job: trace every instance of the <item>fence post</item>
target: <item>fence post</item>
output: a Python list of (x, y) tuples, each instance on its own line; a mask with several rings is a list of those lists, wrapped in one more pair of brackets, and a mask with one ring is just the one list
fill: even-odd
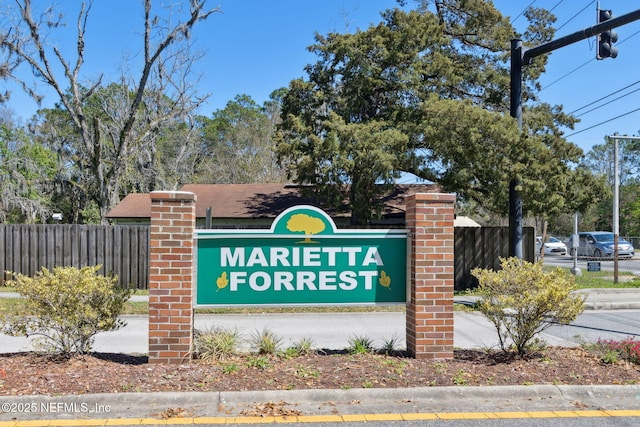
[(194, 250), (195, 208), (196, 195), (188, 192), (173, 191), (175, 192), (151, 192), (150, 252), (149, 267), (149, 363), (181, 363), (190, 356), (193, 332), (193, 308), (192, 301)]
[(406, 225), (411, 234), (410, 265), (410, 293), (406, 313), (406, 337), (407, 351), (415, 358), (448, 359), (453, 357), (454, 332), (453, 303), (454, 279), (454, 212), (455, 194), (413, 194), (407, 198), (406, 209)]

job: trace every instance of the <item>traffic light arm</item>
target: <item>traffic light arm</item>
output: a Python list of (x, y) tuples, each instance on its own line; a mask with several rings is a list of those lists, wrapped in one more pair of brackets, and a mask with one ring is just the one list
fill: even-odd
[[(511, 40), (511, 80), (510, 84), (511, 96), (511, 116), (517, 119), (519, 129), (522, 128), (522, 107), (521, 102), (522, 66), (530, 64), (531, 60), (536, 57), (576, 42), (640, 19), (640, 9), (619, 17), (610, 19), (593, 26), (561, 38), (551, 41), (530, 49), (523, 49), (521, 40), (517, 39)], [(522, 198), (520, 190), (521, 184), (516, 176), (511, 178), (509, 186), (509, 225), (510, 243), (509, 248), (510, 256), (514, 256), (522, 259), (523, 255), (522, 246), (523, 236), (522, 223)]]
[(560, 38), (540, 45), (533, 48), (524, 50), (522, 54), (522, 65), (529, 65), (532, 59), (536, 57), (590, 37), (640, 19), (640, 9), (615, 18), (610, 19), (595, 25)]

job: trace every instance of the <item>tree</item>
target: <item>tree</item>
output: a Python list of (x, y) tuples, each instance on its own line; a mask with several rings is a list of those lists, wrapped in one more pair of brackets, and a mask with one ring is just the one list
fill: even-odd
[(637, 180), (632, 183), (628, 183), (625, 187), (625, 194), (627, 197), (623, 206), (621, 209), (621, 218), (624, 218), (624, 223), (620, 230), (623, 235), (628, 236), (640, 236), (640, 200), (637, 196), (640, 192), (640, 181)]
[[(320, 59), (307, 67), (308, 81), (299, 79), (292, 82), (283, 100), (282, 119), (277, 138), (280, 159), (291, 177), (301, 184), (308, 184), (332, 205), (339, 206), (343, 200), (349, 200), (353, 222), (364, 224), (375, 214), (376, 202), (385, 190), (383, 184), (391, 184), (402, 169), (439, 184), (444, 191), (456, 192), (462, 201), (476, 201), (489, 210), (505, 214), (508, 204), (508, 182), (515, 178), (522, 182), (523, 197), (530, 213), (567, 209), (571, 202), (574, 167), (583, 154), (580, 149), (562, 139), (561, 126), (572, 127), (576, 120), (560, 109), (536, 100), (537, 78), (544, 69), (545, 57), (538, 58), (525, 72), (525, 127), (521, 132), (509, 114), (509, 46), (515, 30), (490, 2), (479, 0), (465, 2), (463, 8), (454, 0), (435, 1), (435, 11), (427, 7), (432, 2), (423, 1), (417, 11), (388, 10), (382, 14), (382, 22), (363, 31), (347, 34), (316, 35), (316, 43), (309, 48)], [(550, 24), (554, 18), (544, 11), (532, 9), (526, 14), (532, 24), (523, 37), (531, 44), (549, 40), (554, 36)]]
[[(81, 3), (77, 21), (77, 38), (75, 59), (65, 58), (58, 48), (47, 44), (47, 35), (63, 26), (62, 16), (52, 7), (34, 12), (31, 0), (18, 0), (13, 15), (17, 21), (3, 31), (0, 47), (5, 54), (21, 62), (32, 71), (34, 77), (43, 81), (56, 93), (59, 100), (58, 108), (67, 114), (75, 133), (74, 152), (77, 169), (90, 176), (93, 187), (86, 189), (98, 208), (103, 222), (109, 209), (118, 202), (129, 163), (126, 159), (139, 152), (141, 145), (154, 143), (158, 133), (165, 123), (185, 118), (205, 100), (194, 95), (194, 81), (190, 78), (191, 64), (199, 57), (191, 51), (190, 32), (197, 23), (205, 20), (219, 8), (206, 10), (206, 0), (189, 1), (189, 10), (173, 9), (166, 20), (152, 12), (152, 0), (143, 0), (144, 12), (142, 47), (143, 59), (137, 76), (122, 76), (120, 83), (102, 87), (102, 75), (96, 81), (83, 83), (79, 77), (84, 61), (86, 32), (90, 17), (91, 3)], [(18, 68), (9, 71), (9, 77), (15, 78)], [(40, 96), (30, 89), (30, 94), (39, 101)], [(184, 11), (184, 20), (175, 17)], [(93, 109), (86, 104), (92, 99), (97, 102), (90, 104)], [(25, 83), (27, 90), (32, 87)], [(64, 145), (68, 141), (58, 141)], [(174, 102), (165, 102), (169, 98)]]
[(249, 95), (239, 95), (232, 101), (228, 102), (224, 109), (215, 111), (210, 118), (200, 117), (203, 140), (196, 180), (204, 183), (232, 183), (283, 182), (285, 178), (283, 171), (277, 166), (272, 136), (279, 112), (277, 96), (281, 92), (274, 92), (270, 101), (261, 107)]
[(0, 222), (27, 223), (46, 222), (52, 212), (52, 204), (50, 198), (52, 183), (56, 173), (56, 162), (54, 153), (38, 142), (31, 140), (27, 134), (6, 117), (0, 121)]
[[(614, 180), (614, 143), (612, 139), (608, 139), (602, 144), (598, 144), (593, 146), (586, 156), (584, 164), (597, 175), (605, 177), (609, 186), (613, 188)], [(622, 187), (632, 180), (637, 179), (640, 175), (640, 142), (635, 140), (619, 139), (618, 144), (619, 155), (618, 164), (619, 183)]]
[[(584, 214), (580, 224), (582, 229), (612, 230), (613, 214), (614, 160), (614, 140), (607, 139), (603, 144), (594, 145), (585, 158), (584, 167), (589, 169), (594, 175), (600, 177), (605, 184), (605, 188), (601, 191), (601, 197), (592, 204), (589, 209), (582, 210)], [(620, 234), (628, 236), (640, 234), (640, 218), (637, 214), (637, 193), (640, 176), (640, 143), (634, 140), (618, 139), (619, 156), (618, 160), (620, 224)]]
[(386, 12), (386, 21), (366, 31), (343, 35), (332, 33), (325, 37), (316, 34), (316, 44), (309, 49), (319, 56), (318, 63), (306, 66), (309, 82), (300, 79), (292, 82), (283, 100), (282, 121), (277, 138), (280, 161), (287, 167), (289, 176), (301, 184), (313, 184), (310, 188), (331, 208), (339, 208), (346, 199), (352, 214), (352, 224), (366, 224), (375, 214), (381, 197), (399, 174), (404, 162), (410, 162), (410, 138), (402, 128), (404, 121), (410, 120), (415, 100), (407, 86), (411, 81), (417, 51), (424, 45), (423, 40), (438, 37), (427, 25), (421, 23), (418, 13), (406, 14), (397, 10)]

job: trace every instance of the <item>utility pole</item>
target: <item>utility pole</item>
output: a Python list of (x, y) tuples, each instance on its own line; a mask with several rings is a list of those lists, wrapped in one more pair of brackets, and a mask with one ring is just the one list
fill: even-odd
[[(523, 258), (522, 247), (523, 234), (522, 213), (522, 199), (520, 191), (520, 183), (517, 177), (512, 177), (509, 183), (509, 251), (510, 255), (521, 259)], [(511, 72), (510, 89), (511, 93), (510, 106), (510, 113), (512, 117), (516, 118), (519, 129), (522, 129), (522, 105), (521, 101), (522, 81), (522, 41), (518, 39), (511, 40)]]
[[(510, 113), (517, 121), (518, 127), (522, 130), (522, 101), (521, 97), (522, 79), (522, 66), (530, 64), (532, 59), (555, 50), (593, 36), (597, 36), (612, 29), (640, 19), (640, 9), (616, 18), (611, 18), (610, 10), (606, 20), (595, 25), (530, 49), (523, 49), (521, 39), (515, 39), (511, 40)], [(522, 258), (522, 246), (523, 232), (521, 184), (517, 176), (512, 176), (509, 185), (509, 216), (510, 256)]]
[(620, 184), (619, 163), (619, 140), (640, 140), (640, 137), (614, 135), (612, 136), (607, 136), (606, 139), (613, 142), (614, 172), (613, 170), (614, 180), (613, 216), (614, 249), (614, 284), (618, 285), (619, 277), (619, 263), (618, 259), (619, 243), (619, 188)]

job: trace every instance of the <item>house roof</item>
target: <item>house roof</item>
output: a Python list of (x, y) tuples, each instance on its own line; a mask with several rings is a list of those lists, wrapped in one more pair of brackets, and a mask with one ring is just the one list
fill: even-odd
[[(274, 218), (283, 211), (293, 206), (305, 204), (317, 206), (324, 209), (320, 204), (302, 195), (300, 186), (284, 184), (186, 184), (179, 190), (195, 193), (197, 197), (196, 204), (196, 217), (201, 218), (206, 217), (206, 209), (211, 207), (213, 218)], [(113, 219), (124, 218), (150, 218), (151, 202), (149, 193), (134, 193), (127, 196), (107, 214), (107, 218)], [(405, 199), (409, 194), (438, 192), (437, 186), (430, 184), (397, 184), (393, 193), (384, 199), (385, 205), (383, 216), (389, 217), (403, 215), (405, 211)], [(348, 216), (348, 213), (335, 213), (327, 211), (335, 216)]]
[(466, 216), (462, 216), (456, 215), (454, 221), (454, 225), (457, 227), (481, 227), (481, 225), (472, 219)]
[(123, 199), (112, 209), (107, 213), (107, 218), (151, 218), (151, 201), (149, 193), (130, 193)]

